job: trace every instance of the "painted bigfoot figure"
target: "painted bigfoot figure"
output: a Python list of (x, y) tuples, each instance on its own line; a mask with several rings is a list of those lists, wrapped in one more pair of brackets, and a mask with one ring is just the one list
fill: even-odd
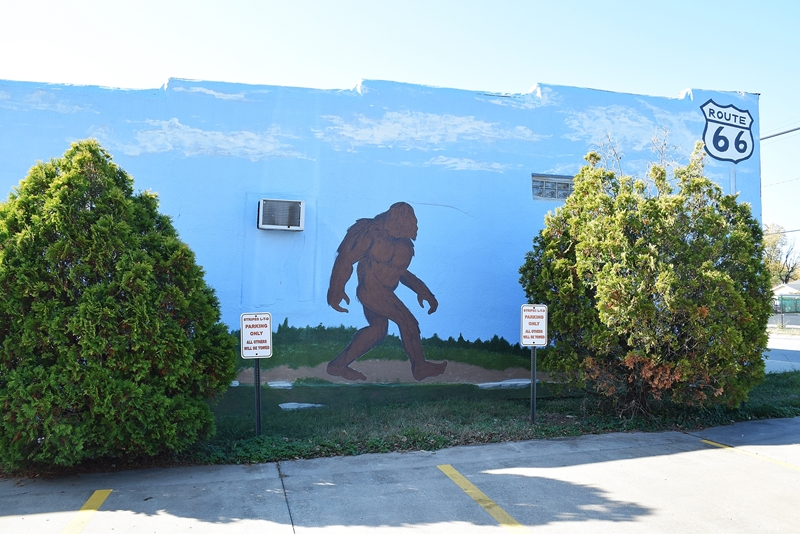
[(387, 337), (389, 319), (399, 327), (403, 348), (411, 362), (413, 376), (417, 381), (442, 374), (448, 362), (434, 363), (425, 360), (417, 320), (394, 292), (400, 282), (416, 293), (419, 304), (424, 308), (424, 300), (429, 303), (429, 315), (437, 310), (438, 302), (427, 286), (407, 269), (415, 252), (412, 240), (417, 238), (418, 227), (413, 208), (408, 203), (400, 202), (392, 205), (389, 210), (371, 219), (359, 219), (348, 230), (337, 251), (327, 295), (328, 304), (340, 313), (349, 311), (339, 305), (343, 299), (348, 305), (351, 301), (343, 289), (353, 272), (353, 265), (358, 262), (356, 294), (363, 307), (368, 326), (357, 331), (349, 344), (327, 367), (328, 374), (352, 380), (365, 380), (366, 376), (348, 366)]

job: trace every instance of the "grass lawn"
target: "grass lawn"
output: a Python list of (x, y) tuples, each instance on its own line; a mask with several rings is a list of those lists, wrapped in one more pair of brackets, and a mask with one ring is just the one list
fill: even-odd
[[(539, 388), (544, 397), (537, 399), (537, 425), (529, 424), (529, 389), (511, 390), (483, 390), (467, 385), (446, 385), (322, 386), (312, 382), (289, 390), (262, 389), (262, 436), (255, 437), (253, 387), (232, 388), (214, 408), (217, 424), (217, 436), (179, 455), (182, 463), (251, 463), (292, 459), (394, 451), (433, 450), (459, 445), (548, 438), (620, 431), (690, 430), (753, 419), (800, 416), (800, 372), (768, 374), (766, 381), (751, 392), (750, 400), (737, 410), (718, 407), (700, 410), (666, 405), (657, 406), (651, 417), (621, 418), (602, 409), (595, 397), (578, 394), (559, 397), (550, 396), (546, 388)], [(322, 408), (283, 412), (277, 405), (283, 402), (304, 402), (326, 405)]]
[[(254, 437), (254, 387), (231, 388), (213, 408), (218, 433), (210, 440), (196, 444), (182, 453), (168, 453), (154, 457), (96, 459), (73, 467), (32, 468), (14, 473), (0, 472), (0, 476), (54, 477), (91, 472), (137, 468), (203, 464), (242, 464), (305, 458), (399, 451), (434, 450), (460, 445), (549, 438), (624, 431), (684, 431), (754, 419), (800, 416), (800, 375), (799, 371), (767, 375), (766, 381), (751, 391), (750, 400), (737, 410), (718, 407), (701, 410), (665, 405), (657, 406), (652, 417), (621, 418), (602, 409), (595, 397), (577, 393), (558, 397), (541, 384), (537, 401), (537, 424), (529, 423), (529, 389), (507, 390), (484, 390), (465, 384), (325, 385), (310, 380), (289, 390), (262, 388), (262, 436)], [(281, 411), (277, 405), (284, 402), (322, 403), (326, 407), (295, 411)]]

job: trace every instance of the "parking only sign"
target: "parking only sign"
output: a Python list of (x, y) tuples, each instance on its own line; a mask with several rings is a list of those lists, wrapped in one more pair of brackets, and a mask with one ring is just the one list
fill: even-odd
[(548, 309), (546, 305), (536, 304), (525, 304), (521, 308), (520, 344), (525, 347), (543, 347), (548, 345), (547, 327), (548, 315)]
[(272, 320), (270, 312), (263, 312), (259, 313), (245, 313), (240, 316), (240, 335), (241, 357), (246, 359), (257, 358), (268, 358), (272, 356)]

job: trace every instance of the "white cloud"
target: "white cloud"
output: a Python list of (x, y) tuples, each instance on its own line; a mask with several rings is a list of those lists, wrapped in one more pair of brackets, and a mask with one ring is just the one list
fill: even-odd
[(23, 111), (30, 110), (38, 110), (53, 111), (58, 113), (67, 114), (79, 112), (91, 112), (98, 113), (90, 106), (81, 106), (72, 104), (67, 101), (59, 99), (55, 94), (41, 90), (38, 90), (34, 92), (26, 95), (20, 100), (13, 100), (8, 92), (0, 93), (0, 107), (8, 109)]
[(442, 115), (407, 111), (405, 112), (387, 112), (381, 119), (372, 119), (359, 114), (353, 122), (346, 122), (341, 117), (331, 115), (322, 117), (333, 125), (315, 133), (318, 138), (330, 143), (338, 149), (344, 146), (351, 148), (362, 146), (397, 147), (403, 149), (425, 149), (434, 148), (440, 145), (468, 141), (492, 142), (497, 140), (514, 139), (529, 141), (537, 141), (543, 137), (522, 126), (506, 129), (496, 124), (479, 120), (471, 116)]
[(624, 149), (631, 148), (635, 150), (641, 150), (650, 143), (658, 128), (654, 123), (634, 109), (617, 105), (601, 107), (592, 107), (584, 111), (571, 112), (564, 123), (574, 131), (564, 137), (576, 141), (581, 140), (596, 144), (607, 143), (610, 138)]
[(255, 161), (271, 157), (304, 157), (301, 153), (292, 149), (290, 145), (282, 143), (280, 139), (290, 136), (282, 134), (279, 127), (274, 126), (262, 133), (246, 131), (226, 132), (202, 130), (181, 124), (176, 117), (167, 121), (159, 120), (147, 120), (146, 123), (155, 128), (139, 130), (136, 134), (136, 142), (132, 144), (117, 144), (126, 154), (135, 156), (145, 153), (156, 153), (174, 151), (181, 151), (187, 156), (205, 155), (210, 156), (230, 156), (246, 158)]
[(172, 90), (179, 92), (200, 93), (210, 95), (217, 99), (230, 100), (242, 100), (246, 97), (244, 93), (238, 93), (234, 94), (228, 93), (223, 93), (200, 87), (193, 87), (187, 88), (181, 87), (177, 87)]
[(451, 170), (462, 171), (460, 170), (477, 171), (486, 171), (502, 173), (509, 166), (504, 164), (494, 163), (480, 162), (465, 158), (455, 158), (442, 156), (438, 156), (425, 163), (425, 166), (432, 165), (442, 165)]

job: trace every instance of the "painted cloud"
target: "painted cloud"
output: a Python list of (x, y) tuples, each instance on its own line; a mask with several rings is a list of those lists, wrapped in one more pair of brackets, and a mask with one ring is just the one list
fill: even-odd
[(680, 113), (670, 112), (642, 101), (645, 113), (633, 108), (616, 105), (601, 107), (592, 107), (580, 112), (576, 111), (570, 112), (564, 124), (573, 131), (563, 136), (571, 140), (589, 142), (598, 147), (612, 148), (621, 156), (630, 156), (625, 159), (624, 171), (634, 175), (643, 175), (651, 163), (653, 158), (644, 155), (648, 147), (653, 149), (654, 138), (666, 142), (668, 152), (665, 156), (681, 160), (689, 155), (698, 139), (686, 125), (692, 123), (702, 123), (704, 119), (701, 113), (684, 112)]
[(333, 125), (314, 133), (317, 137), (331, 144), (337, 149), (345, 147), (351, 149), (362, 146), (393, 147), (404, 149), (434, 149), (439, 145), (468, 141), (488, 142), (514, 139), (528, 141), (538, 141), (541, 137), (522, 125), (507, 130), (494, 123), (479, 120), (472, 116), (442, 115), (428, 113), (404, 111), (406, 112), (387, 112), (379, 120), (359, 115), (351, 122), (346, 122), (342, 117), (331, 115), (323, 116)]
[(212, 96), (215, 98), (225, 100), (242, 100), (246, 97), (244, 93), (224, 93), (215, 91), (201, 87), (193, 87), (187, 88), (181, 87), (177, 87), (172, 90), (179, 92), (200, 93)]
[(521, 109), (534, 109), (546, 106), (558, 105), (562, 99), (559, 94), (551, 88), (547, 87), (543, 87), (537, 84), (533, 87), (529, 93), (514, 95), (498, 95), (486, 101), (493, 104)]
[[(653, 114), (659, 126), (666, 132), (668, 143), (675, 146), (677, 150), (684, 156), (690, 154), (694, 147), (695, 143), (701, 139), (687, 127), (687, 123), (692, 123), (701, 124), (705, 121), (701, 111), (676, 113), (665, 110), (651, 105), (647, 105)], [(701, 129), (694, 128), (695, 132)]]
[(91, 112), (98, 113), (89, 105), (81, 106), (70, 103), (69, 100), (59, 99), (56, 94), (46, 91), (38, 90), (34, 92), (27, 94), (21, 99), (14, 99), (9, 92), (0, 93), (0, 107), (15, 110), (29, 110), (52, 111), (63, 114), (68, 114), (80, 112)]
[(564, 136), (568, 139), (579, 141), (586, 141), (598, 145), (608, 142), (609, 133), (613, 132), (612, 140), (620, 145), (623, 150), (630, 148), (638, 151), (646, 147), (651, 141), (657, 130), (657, 126), (649, 119), (634, 109), (617, 105), (601, 107), (591, 107), (583, 111), (575, 111), (570, 113), (564, 123), (574, 131)]
[(146, 153), (156, 153), (174, 151), (181, 151), (187, 156), (205, 155), (210, 156), (229, 156), (246, 158), (255, 161), (272, 157), (304, 157), (301, 153), (292, 149), (290, 145), (282, 143), (280, 139), (288, 136), (282, 134), (279, 127), (274, 126), (262, 133), (246, 131), (228, 132), (202, 130), (181, 124), (176, 117), (167, 121), (159, 120), (150, 120), (144, 121), (153, 128), (136, 131), (136, 143), (124, 144), (117, 144), (126, 154), (134, 156)]
[(441, 165), (450, 170), (486, 171), (502, 173), (508, 166), (498, 163), (492, 163), (480, 162), (465, 158), (458, 158), (439, 156), (428, 161), (425, 165)]

